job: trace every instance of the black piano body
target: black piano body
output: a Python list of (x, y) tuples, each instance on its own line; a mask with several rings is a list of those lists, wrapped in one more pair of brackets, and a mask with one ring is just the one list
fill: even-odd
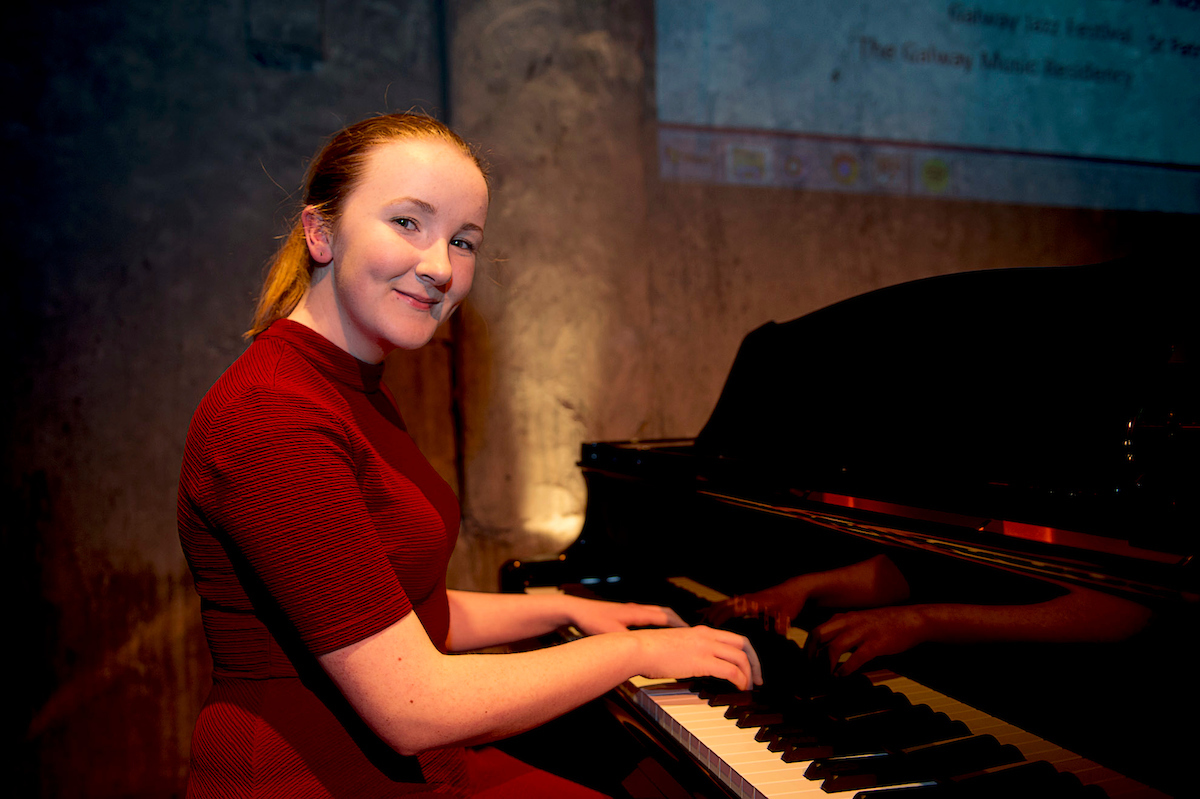
[[(800, 573), (825, 570), (884, 552), (911, 568), (915, 601), (1023, 604), (1078, 585), (1131, 598), (1156, 612), (1147, 630), (1118, 644), (923, 645), (882, 664), (1174, 796), (1190, 792), (1192, 733), (1178, 734), (1174, 719), (1193, 720), (1200, 707), (1191, 652), (1200, 587), (1194, 557), (1200, 521), (1200, 393), (1196, 267), (1132, 258), (1093, 266), (994, 270), (929, 278), (868, 293), (783, 324), (769, 323), (746, 336), (711, 418), (696, 439), (584, 444), (581, 463), (590, 496), (580, 537), (556, 561), (506, 564), (501, 588), (570, 584), (612, 599), (657, 601), (664, 578), (683, 575), (730, 595), (761, 589)], [(816, 610), (800, 622), (820, 623)]]

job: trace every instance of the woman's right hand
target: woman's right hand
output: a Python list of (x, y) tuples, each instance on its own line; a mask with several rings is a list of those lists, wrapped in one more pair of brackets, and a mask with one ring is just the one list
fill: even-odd
[(743, 691), (762, 684), (762, 673), (759, 659), (748, 639), (735, 633), (703, 626), (638, 630), (626, 633), (635, 637), (640, 649), (639, 674), (646, 677), (682, 679), (690, 677), (710, 676), (725, 679)]

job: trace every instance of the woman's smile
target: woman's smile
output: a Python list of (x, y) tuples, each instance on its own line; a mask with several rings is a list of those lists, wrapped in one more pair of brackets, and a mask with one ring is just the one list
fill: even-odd
[(394, 289), (400, 298), (416, 309), (428, 311), (441, 300), (441, 297), (433, 298), (423, 294), (417, 294), (404, 291), (399, 289)]

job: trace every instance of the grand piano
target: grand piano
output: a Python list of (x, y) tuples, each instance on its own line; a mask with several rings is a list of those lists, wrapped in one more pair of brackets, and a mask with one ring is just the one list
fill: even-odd
[[(502, 590), (563, 590), (603, 598), (668, 604), (695, 621), (709, 602), (884, 553), (904, 567), (915, 601), (1018, 605), (1041, 601), (1076, 586), (1124, 597), (1154, 611), (1147, 628), (1121, 643), (925, 645), (869, 664), (855, 678), (835, 678), (816, 668), (796, 644), (832, 611), (806, 608), (785, 640), (748, 620), (736, 620), (768, 661), (765, 693), (735, 697), (703, 680), (664, 686), (626, 684), (604, 702), (638, 751), (624, 787), (634, 796), (849, 796), (877, 784), (902, 784), (882, 796), (1192, 796), (1194, 724), (1200, 706), (1192, 643), (1200, 588), (1194, 556), (1200, 522), (1200, 317), (1194, 309), (1199, 270), (1190, 264), (1136, 257), (1092, 266), (997, 270), (940, 276), (880, 289), (781, 324), (769, 323), (746, 335), (710, 419), (695, 439), (584, 443), (580, 463), (590, 494), (583, 532), (556, 560), (507, 563), (500, 576)], [(953, 725), (928, 741), (914, 735), (915, 722), (862, 738), (846, 733), (846, 716), (879, 718), (892, 703), (946, 713)], [(941, 757), (930, 769), (860, 765), (882, 750), (893, 764)], [(799, 723), (798, 744), (772, 736), (784, 721)], [(743, 765), (725, 749), (732, 734), (751, 760)], [(990, 734), (983, 760), (965, 751)]]

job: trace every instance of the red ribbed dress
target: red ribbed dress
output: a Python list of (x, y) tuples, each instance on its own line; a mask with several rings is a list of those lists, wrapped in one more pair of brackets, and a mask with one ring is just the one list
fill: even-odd
[(377, 633), (415, 610), (433, 642), (443, 649), (450, 623), (444, 577), (460, 524), (457, 500), (405, 432), (391, 395), (381, 381), (382, 365), (363, 364), (307, 327), (282, 319), (261, 335), (208, 392), (191, 420), (182, 470), (178, 506), (180, 538), (202, 600), (203, 621), (214, 664), (213, 687), (194, 730), (188, 797), (348, 796), (383, 797), (465, 787), (464, 752), (456, 747), (404, 758), (381, 743), (350, 710), (314, 658)]

